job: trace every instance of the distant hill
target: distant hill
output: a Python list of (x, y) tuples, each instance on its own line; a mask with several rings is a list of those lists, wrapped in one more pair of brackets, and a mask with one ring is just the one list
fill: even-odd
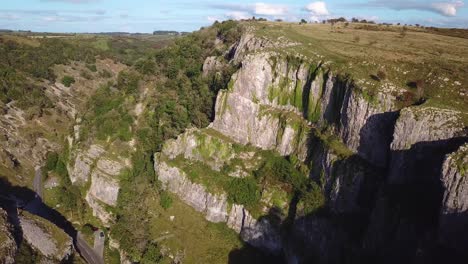
[(185, 35), (189, 34), (189, 32), (185, 32), (171, 31), (158, 30), (153, 32), (153, 35), (169, 35), (176, 36)]

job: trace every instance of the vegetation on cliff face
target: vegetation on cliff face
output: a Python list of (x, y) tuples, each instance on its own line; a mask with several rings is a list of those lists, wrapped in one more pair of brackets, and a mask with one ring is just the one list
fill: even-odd
[[(137, 70), (142, 74), (141, 78), (151, 84), (152, 88), (142, 83), (137, 89), (140, 93), (147, 88), (148, 99), (144, 101), (146, 108), (139, 120), (138, 126), (134, 128), (137, 140), (137, 150), (133, 155), (133, 168), (121, 177), (121, 189), (118, 202), (117, 221), (112, 233), (114, 238), (120, 242), (122, 248), (133, 260), (138, 261), (144, 256), (148, 246), (155, 246), (149, 243), (154, 237), (149, 231), (145, 221), (154, 221), (155, 217), (147, 212), (147, 204), (141, 202), (142, 194), (159, 199), (164, 198), (161, 202), (164, 207), (169, 210), (166, 194), (158, 195), (162, 193), (155, 178), (153, 163), (153, 153), (160, 151), (164, 141), (177, 136), (190, 126), (203, 127), (207, 126), (212, 118), (214, 99), (219, 89), (224, 88), (229, 80), (232, 70), (228, 67), (224, 69), (222, 74), (210, 75), (205, 78), (202, 74), (202, 67), (206, 57), (224, 52), (237, 38), (238, 30), (237, 23), (228, 22), (219, 24), (215, 26), (178, 39), (171, 45), (155, 53), (154, 56), (136, 65)], [(222, 40), (219, 44), (215, 44), (216, 39)], [(128, 84), (121, 85), (128, 88)]]
[[(117, 217), (111, 226), (110, 234), (131, 261), (146, 263), (165, 262), (169, 253), (188, 262), (226, 263), (230, 250), (243, 246), (236, 234), (223, 225), (207, 223), (201, 215), (161, 188), (154, 171), (154, 152), (160, 152), (165, 141), (174, 138), (190, 127), (204, 128), (213, 120), (215, 97), (221, 89), (233, 89), (231, 77), (236, 68), (221, 59), (223, 66), (214, 73), (203, 75), (202, 67), (206, 57), (226, 55), (229, 47), (240, 38), (242, 27), (253, 27), (257, 35), (273, 39), (284, 37), (297, 44), (280, 50), (271, 48), (286, 58), (290, 67), (297, 68), (303, 63), (301, 56), (324, 64), (319, 70), (310, 65), (309, 78), (317, 77), (318, 86), (322, 87), (327, 67), (356, 80), (364, 99), (375, 104), (376, 95), (385, 84), (404, 89), (405, 93), (397, 99), (404, 105), (425, 102), (466, 112), (468, 92), (460, 85), (465, 83), (467, 60), (454, 54), (468, 54), (465, 47), (466, 41), (444, 36), (435, 37), (424, 32), (411, 31), (402, 41), (405, 45), (395, 44), (393, 32), (378, 33), (357, 27), (335, 28), (331, 32), (328, 25), (299, 25), (284, 23), (260, 23), (227, 21), (180, 38), (159, 40), (99, 37), (52, 39), (37, 39), (0, 37), (0, 65), (0, 99), (3, 105), (12, 102), (21, 109), (30, 109), (48, 115), (46, 109), (55, 107), (45, 90), (53, 82), (60, 82), (71, 92), (81, 79), (103, 78), (107, 82), (97, 88), (85, 104), (86, 112), (78, 113), (81, 128), (75, 148), (100, 142), (113, 156), (125, 152), (132, 166), (119, 175), (120, 190), (117, 208), (105, 207)], [(167, 162), (185, 171), (190, 180), (203, 184), (209, 191), (226, 193), (230, 204), (242, 204), (255, 218), (265, 214), (263, 197), (271, 195), (270, 203), (283, 210), (281, 215), (288, 216), (287, 207), (296, 203), (306, 216), (313, 215), (326, 206), (323, 183), (308, 179), (311, 168), (306, 166), (296, 156), (282, 157), (270, 151), (261, 151), (253, 147), (231, 144), (235, 155), (242, 149), (254, 152), (259, 162), (244, 179), (226, 176), (240, 167), (245, 168), (244, 160), (237, 158), (217, 171), (199, 161), (189, 161), (180, 156)], [(70, 154), (67, 146), (47, 156), (44, 172), (46, 178), (58, 178), (59, 186), (45, 192), (45, 203), (61, 206), (57, 210), (71, 219), (100, 226), (96, 219), (92, 219), (84, 197), (89, 186), (77, 187), (71, 184), (67, 169)], [(292, 105), (302, 111), (307, 121), (299, 115), (279, 110), (261, 109), (264, 113), (281, 117), (280, 130), (290, 123), (294, 130), (304, 134), (309, 132), (310, 124), (318, 122), (322, 111), (318, 97), (303, 101), (302, 81), (294, 84), (284, 77), (277, 87), (270, 87), (268, 99), (277, 101), (279, 105)], [(311, 135), (319, 140), (340, 159), (346, 160), (354, 155), (331, 130), (313, 130)], [(224, 158), (231, 153), (223, 142), (232, 142), (221, 135), (216, 135), (220, 140), (207, 143), (204, 137), (198, 143), (203, 145), (199, 153), (205, 160), (214, 155)], [(127, 64), (126, 68), (118, 73), (96, 67), (96, 58), (109, 58)], [(74, 61), (81, 61), (80, 76), (59, 75), (52, 69), (58, 64), (74, 69)], [(19, 258), (34, 258), (24, 246), (20, 251)], [(434, 50), (417, 38), (429, 42), (435, 40), (439, 42)], [(66, 146), (65, 135), (55, 132), (58, 142)], [(452, 41), (457, 44), (457, 49), (449, 50)], [(345, 179), (344, 184), (353, 185), (352, 179)], [(377, 34), (384, 36), (376, 43)], [(63, 125), (71, 130), (71, 122)], [(291, 86), (295, 89), (291, 92), (286, 89)], [(466, 166), (458, 166), (466, 172)], [(223, 109), (228, 106), (224, 99)]]
[[(293, 56), (304, 56), (311, 60), (324, 63), (336, 73), (348, 74), (365, 93), (370, 98), (388, 84), (407, 91), (404, 96), (398, 98), (403, 105), (417, 103), (421, 98), (430, 99), (447, 108), (455, 109), (464, 112), (468, 112), (468, 93), (463, 85), (468, 82), (467, 75), (468, 59), (467, 39), (443, 35), (437, 35), (430, 29), (410, 27), (404, 38), (398, 34), (404, 26), (369, 25), (354, 23), (345, 25), (345, 23), (329, 24), (306, 24), (267, 22), (247, 22), (257, 35), (273, 40), (282, 38), (296, 44), (280, 50), (272, 47), (276, 52)], [(385, 78), (380, 78), (376, 75), (380, 72), (385, 72)], [(359, 42), (354, 41), (359, 36)]]

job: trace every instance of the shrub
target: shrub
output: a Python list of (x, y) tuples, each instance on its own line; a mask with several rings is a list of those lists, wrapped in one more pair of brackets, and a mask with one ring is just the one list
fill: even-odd
[(245, 178), (236, 178), (231, 181), (227, 188), (228, 198), (233, 203), (239, 204), (247, 206), (252, 206), (258, 203), (260, 199), (260, 192), (257, 183), (253, 177), (249, 177)]
[(140, 263), (143, 264), (154, 264), (161, 263), (161, 262), (163, 259), (163, 257), (156, 243), (150, 243), (147, 247), (143, 255)]
[(92, 75), (87, 71), (86, 70), (82, 70), (81, 72), (80, 70), (80, 75), (83, 79), (84, 78), (88, 80), (91, 80), (92, 79)]
[(303, 189), (306, 182), (307, 177), (297, 170), (291, 162), (283, 157), (272, 154), (268, 154), (265, 162), (259, 170), (255, 172), (256, 177), (261, 181), (265, 180), (275, 182), (279, 182), (290, 185), (293, 189), (297, 191)]
[(75, 83), (75, 79), (71, 76), (65, 75), (62, 79), (61, 81), (64, 86), (69, 87), (74, 83)]
[(105, 69), (103, 69), (103, 70), (99, 72), (99, 76), (103, 78), (110, 78), (114, 75), (111, 72)]
[(315, 182), (311, 182), (308, 191), (307, 191), (302, 194), (301, 201), (303, 205), (305, 215), (306, 214), (310, 214), (315, 212), (319, 209), (323, 207), (325, 203), (325, 198), (320, 188)]
[(172, 206), (173, 201), (171, 197), (166, 191), (162, 191), (160, 194), (160, 204), (163, 208), (167, 210), (168, 209)]
[(122, 71), (118, 73), (117, 84), (117, 88), (122, 91), (123, 91), (128, 94), (131, 94), (136, 92), (138, 88), (139, 80), (140, 79), (137, 73), (128, 71)]
[(97, 72), (97, 68), (95, 64), (86, 64), (86, 67), (92, 72)]
[(387, 75), (385, 71), (383, 70), (379, 70), (377, 73), (377, 78), (378, 76), (379, 80), (385, 80), (387, 77)]
[(58, 154), (55, 152), (49, 152), (47, 155), (46, 163), (45, 168), (44, 166), (46, 172), (55, 170), (56, 169), (56, 165), (58, 161)]

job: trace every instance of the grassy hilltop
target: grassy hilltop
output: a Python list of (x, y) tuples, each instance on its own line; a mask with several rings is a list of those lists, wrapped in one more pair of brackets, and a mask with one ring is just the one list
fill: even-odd
[(303, 55), (309, 59), (317, 62), (322, 61), (327, 63), (333, 71), (344, 74), (348, 74), (371, 92), (380, 87), (382, 83), (387, 82), (408, 91), (406, 98), (402, 98), (402, 104), (411, 104), (417, 97), (417, 86), (421, 86), (424, 98), (429, 99), (428, 104), (458, 110), (464, 113), (468, 112), (468, 58), (468, 32), (461, 30), (439, 29), (430, 28), (354, 23), (318, 24), (303, 24), (279, 22), (246, 22), (247, 26), (253, 29), (256, 35), (262, 36), (274, 40), (280, 38), (289, 40), (297, 45), (276, 51)]

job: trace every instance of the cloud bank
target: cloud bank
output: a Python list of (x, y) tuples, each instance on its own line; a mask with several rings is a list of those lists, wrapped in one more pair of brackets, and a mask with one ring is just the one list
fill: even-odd
[(425, 1), (417, 0), (408, 0), (404, 1), (400, 0), (395, 0), (391, 1), (385, 0), (375, 0), (363, 5), (365, 6), (384, 7), (396, 10), (415, 10), (428, 11), (439, 14), (445, 16), (451, 17), (452, 16), (456, 16), (458, 9), (464, 6), (464, 2), (460, 0), (454, 1), (431, 1), (423, 0)]

